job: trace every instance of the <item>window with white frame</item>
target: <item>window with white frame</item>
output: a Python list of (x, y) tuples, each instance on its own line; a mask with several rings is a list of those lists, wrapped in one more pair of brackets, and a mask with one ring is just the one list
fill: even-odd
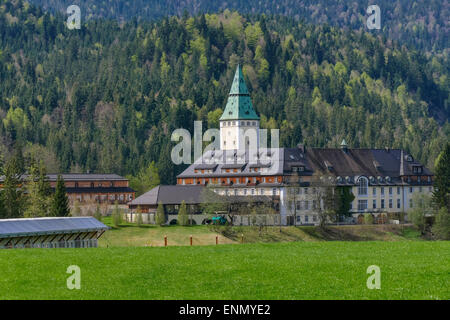
[(358, 181), (358, 194), (361, 195), (367, 195), (368, 193), (368, 182), (367, 178), (363, 177), (360, 177)]
[(366, 210), (368, 206), (367, 201), (368, 200), (358, 200), (358, 211), (362, 211)]

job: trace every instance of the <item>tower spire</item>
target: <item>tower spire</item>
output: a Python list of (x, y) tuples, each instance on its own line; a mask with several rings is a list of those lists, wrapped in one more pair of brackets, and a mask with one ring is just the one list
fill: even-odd
[(260, 120), (254, 109), (252, 103), (248, 89), (246, 85), (241, 67), (238, 65), (236, 69), (235, 75), (231, 86), (228, 99), (227, 104), (223, 113), (220, 120)]

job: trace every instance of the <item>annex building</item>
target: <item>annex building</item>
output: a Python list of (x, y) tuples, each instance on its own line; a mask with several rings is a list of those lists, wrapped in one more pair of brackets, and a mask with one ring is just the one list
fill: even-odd
[[(172, 197), (171, 204), (176, 208), (186, 196), (201, 186), (206, 187), (221, 195), (247, 198), (256, 197), (269, 197), (280, 214), (281, 224), (285, 225), (302, 224), (318, 224), (317, 208), (320, 204), (316, 195), (317, 191), (314, 182), (319, 177), (321, 182), (350, 188), (355, 198), (351, 205), (354, 222), (362, 222), (363, 213), (371, 213), (377, 223), (385, 223), (386, 216), (395, 217), (407, 212), (413, 205), (412, 198), (415, 193), (432, 193), (433, 176), (432, 172), (414, 159), (412, 155), (401, 149), (369, 149), (348, 147), (344, 139), (340, 148), (313, 148), (300, 145), (295, 148), (269, 148), (263, 144), (259, 126), (259, 118), (253, 108), (249, 92), (245, 83), (241, 68), (238, 66), (234, 77), (226, 107), (220, 119), (220, 148), (206, 152), (177, 177), (178, 193), (168, 189), (168, 194), (159, 197)], [(148, 193), (130, 202), (130, 209), (135, 209), (138, 203), (152, 211), (151, 207), (145, 205)]]
[[(126, 204), (135, 198), (135, 191), (129, 187), (129, 180), (116, 174), (101, 174), (79, 173), (65, 173), (61, 175), (64, 181), (69, 200), (72, 205), (77, 200), (81, 205), (89, 203), (105, 203), (114, 204), (116, 201), (120, 204)], [(58, 174), (48, 174), (47, 178), (53, 190), (56, 186)], [(24, 175), (21, 177), (22, 181), (26, 181), (29, 175)], [(2, 187), (3, 181), (3, 177), (0, 177), (0, 190)]]

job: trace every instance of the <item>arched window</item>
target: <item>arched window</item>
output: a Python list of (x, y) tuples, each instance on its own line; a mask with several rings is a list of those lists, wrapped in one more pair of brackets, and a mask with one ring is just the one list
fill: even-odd
[(366, 177), (360, 177), (358, 180), (358, 194), (361, 195), (367, 195), (368, 193), (368, 181)]

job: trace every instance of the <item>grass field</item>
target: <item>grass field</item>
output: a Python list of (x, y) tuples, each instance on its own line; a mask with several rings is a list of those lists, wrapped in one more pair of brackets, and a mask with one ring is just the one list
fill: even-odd
[[(450, 299), (450, 242), (413, 241), (369, 242), (351, 242), (329, 241), (325, 242), (304, 242), (210, 246), (153, 248), (143, 247), (127, 247), (80, 249), (44, 249), (0, 250), (0, 299)], [(78, 265), (81, 269), (81, 290), (66, 289), (66, 270), (69, 265)], [(381, 267), (381, 290), (369, 290), (366, 286), (367, 276), (366, 271), (371, 264)]]
[[(354, 225), (334, 227), (329, 227), (325, 230), (315, 227), (306, 226), (298, 227), (282, 227), (280, 232), (280, 227), (266, 227), (262, 232), (256, 227), (233, 227), (226, 237), (219, 233), (213, 231), (207, 226), (171, 226), (161, 227), (153, 225), (143, 225), (139, 227), (133, 223), (123, 222), (119, 227), (108, 230), (99, 240), (99, 247), (160, 246), (164, 246), (164, 236), (167, 236), (169, 246), (185, 246), (190, 244), (189, 237), (193, 236), (193, 245), (214, 245), (217, 235), (219, 239), (219, 244), (241, 243), (241, 235), (244, 235), (244, 243), (311, 241), (328, 241), (332, 240), (353, 241), (389, 241), (420, 240), (420, 233), (410, 226), (396, 225)], [(107, 217), (102, 220), (107, 225), (112, 226), (111, 218)]]

